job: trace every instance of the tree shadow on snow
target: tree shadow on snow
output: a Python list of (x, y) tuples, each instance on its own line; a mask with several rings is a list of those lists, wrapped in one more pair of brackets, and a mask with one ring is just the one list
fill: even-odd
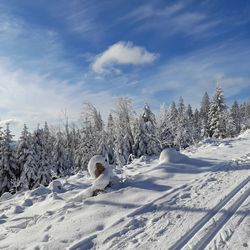
[(232, 165), (232, 163), (228, 162), (219, 162), (214, 159), (209, 158), (209, 159), (204, 158), (202, 159), (197, 159), (189, 158), (184, 162), (168, 163), (164, 163), (160, 164), (154, 168), (147, 171), (145, 171), (145, 174), (153, 173), (155, 171), (161, 170), (166, 173), (170, 174), (198, 174), (208, 172), (222, 172), (222, 171), (226, 172), (231, 171), (246, 170), (250, 169), (250, 164), (248, 163), (242, 163), (238, 165)]
[[(167, 212), (176, 211), (184, 212), (197, 213), (202, 213), (214, 215), (215, 213), (213, 209), (201, 208), (187, 206), (169, 205), (164, 205), (157, 208), (158, 211), (169, 211)], [(228, 215), (232, 215), (232, 214), (236, 215), (240, 215), (249, 217), (250, 216), (250, 212), (249, 209), (245, 210), (238, 210), (235, 212), (233, 212), (229, 209), (222, 209), (217, 213), (219, 214)]]
[[(207, 172), (213, 170), (218, 163), (217, 161), (217, 163), (209, 161), (197, 159), (190, 159), (189, 157), (188, 161), (184, 162), (170, 163), (164, 163), (160, 164), (156, 167), (158, 170), (160, 169), (167, 173), (180, 173), (185, 174), (189, 173), (191, 174)], [(149, 170), (145, 173), (149, 173), (155, 171), (155, 169), (150, 169), (152, 170)]]
[[(141, 179), (141, 181), (138, 177), (135, 181), (129, 181), (125, 183), (125, 187), (132, 187), (141, 189), (145, 189), (148, 190), (161, 192), (166, 191), (172, 188), (171, 186), (159, 184), (157, 182), (156, 184), (157, 178), (153, 177), (150, 177), (146, 179)], [(164, 179), (166, 179), (165, 177)]]

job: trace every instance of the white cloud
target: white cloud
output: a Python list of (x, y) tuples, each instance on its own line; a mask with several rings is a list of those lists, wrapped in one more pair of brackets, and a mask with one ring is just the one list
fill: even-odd
[(96, 56), (95, 60), (92, 65), (92, 70), (96, 73), (101, 74), (109, 72), (111, 69), (115, 71), (115, 69), (111, 67), (117, 64), (124, 64), (122, 65), (129, 64), (135, 65), (151, 63), (157, 59), (159, 55), (157, 54), (148, 52), (145, 48), (133, 45), (133, 43), (131, 42), (119, 42), (109, 47), (107, 50), (100, 54)]
[(52, 125), (59, 125), (63, 118), (63, 111), (67, 111), (70, 121), (77, 121), (80, 116), (82, 105), (83, 102), (88, 101), (92, 102), (102, 114), (107, 115), (111, 107), (114, 97), (107, 91), (101, 91), (97, 93), (84, 89), (84, 82), (73, 83), (52, 79), (48, 76), (35, 73), (29, 73), (23, 70), (15, 70), (7, 62), (0, 59), (0, 118), (1, 124), (5, 124), (9, 121), (14, 134), (18, 134), (22, 128), (25, 122), (31, 130), (36, 128), (37, 124), (43, 125), (45, 121)]
[(16, 126), (20, 125), (21, 121), (17, 119), (7, 119), (5, 120), (1, 120), (0, 123), (0, 127), (4, 127), (8, 124), (12, 126)]

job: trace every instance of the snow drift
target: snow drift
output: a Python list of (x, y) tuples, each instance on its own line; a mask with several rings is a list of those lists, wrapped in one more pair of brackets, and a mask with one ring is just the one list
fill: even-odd
[(189, 163), (190, 161), (189, 157), (180, 153), (180, 152), (173, 148), (165, 148), (161, 153), (159, 158), (159, 162), (160, 164), (177, 163)]
[[(250, 134), (246, 134), (240, 138), (229, 139), (232, 147), (218, 147), (224, 140), (218, 140), (217, 146), (213, 143), (192, 147), (192, 151), (186, 150), (182, 153), (169, 149), (161, 153), (160, 162), (165, 164), (159, 165), (159, 158), (149, 157), (142, 157), (125, 166), (113, 166), (114, 173), (122, 182), (113, 184), (106, 194), (87, 198), (82, 202), (67, 202), (84, 190), (91, 190), (90, 188), (97, 179), (90, 179), (86, 171), (56, 180), (47, 187), (41, 186), (33, 190), (19, 192), (13, 195), (6, 193), (0, 199), (0, 249), (69, 249), (73, 250), (80, 249), (106, 250), (117, 249), (181, 249), (185, 242), (190, 246), (195, 246), (198, 240), (207, 243), (207, 249), (248, 249), (250, 244), (249, 190), (250, 186), (249, 178), (250, 162)], [(190, 167), (201, 169), (205, 172), (190, 171)], [(218, 230), (217, 234), (212, 238), (214, 230)], [(204, 161), (207, 167), (200, 167)], [(189, 164), (183, 163), (189, 158)], [(218, 211), (214, 215), (211, 211)], [(182, 155), (187, 153), (189, 157)], [(233, 213), (233, 209), (238, 211)]]

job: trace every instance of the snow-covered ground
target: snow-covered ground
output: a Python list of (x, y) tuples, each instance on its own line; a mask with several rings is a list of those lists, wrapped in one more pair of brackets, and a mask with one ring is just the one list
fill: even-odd
[(250, 131), (247, 131), (236, 139), (208, 140), (195, 147), (190, 147), (181, 155), (175, 152), (166, 151), (161, 155), (160, 159), (144, 157), (134, 160), (132, 164), (123, 167), (114, 169), (113, 185), (103, 194), (77, 201), (73, 198), (92, 185), (92, 181), (85, 172), (65, 179), (56, 180), (48, 187), (40, 187), (31, 191), (19, 193), (13, 196), (5, 195), (0, 198), (0, 249), (117, 249), (250, 249)]

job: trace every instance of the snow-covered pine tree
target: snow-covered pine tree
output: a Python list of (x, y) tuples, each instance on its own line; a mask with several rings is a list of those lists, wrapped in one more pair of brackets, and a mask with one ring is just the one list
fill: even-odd
[(75, 155), (75, 159), (76, 171), (82, 170), (86, 170), (88, 162), (93, 155), (96, 154), (97, 150), (95, 146), (95, 142), (93, 138), (93, 129), (91, 123), (85, 117), (85, 121), (82, 122), (82, 126), (80, 132), (80, 138), (78, 146), (76, 149)]
[(114, 163), (114, 150), (112, 145), (108, 143), (111, 141), (108, 136), (107, 132), (103, 130), (101, 136), (101, 138), (99, 142), (99, 148), (97, 149), (97, 153), (98, 155), (102, 155), (110, 164)]
[(114, 152), (115, 146), (115, 127), (113, 117), (111, 113), (110, 113), (108, 117), (107, 128), (106, 127), (107, 135), (107, 139), (108, 155), (108, 159), (110, 164), (113, 164), (115, 161), (115, 150)]
[(202, 99), (201, 104), (200, 113), (201, 131), (201, 136), (202, 138), (206, 138), (209, 137), (210, 133), (209, 128), (209, 117), (208, 119), (209, 114), (210, 104), (210, 100), (208, 95), (206, 91)]
[(3, 192), (6, 192), (2, 189), (7, 185), (3, 183), (7, 181), (7, 179), (4, 175), (4, 168), (2, 162), (3, 164), (2, 160), (3, 150), (3, 134), (4, 136), (2, 129), (2, 127), (0, 127), (0, 197)]
[(70, 164), (67, 153), (65, 147), (65, 143), (63, 135), (64, 134), (60, 131), (58, 131), (56, 135), (56, 137), (52, 155), (53, 159), (52, 161), (53, 163), (53, 170), (56, 178), (70, 175), (72, 173), (71, 170), (72, 170)]
[(64, 135), (65, 147), (65, 148), (67, 156), (67, 159), (70, 164), (70, 172), (75, 173), (76, 169), (76, 161), (75, 163), (77, 150), (79, 148), (81, 140), (81, 136), (80, 131), (73, 123), (72, 128), (73, 129), (67, 131), (65, 127)]
[(13, 140), (12, 141), (13, 137), (9, 128), (9, 124), (7, 124), (3, 135), (1, 132), (0, 139), (0, 156), (1, 154), (0, 163), (0, 194), (4, 193), (5, 192), (14, 192), (17, 190), (13, 190), (14, 186), (13, 184), (17, 181), (18, 177), (18, 172), (16, 160), (15, 155), (15, 150)]
[(145, 141), (143, 132), (142, 123), (143, 125), (142, 117), (136, 117), (133, 123), (132, 130), (134, 141), (133, 148), (132, 148), (134, 156), (139, 157), (145, 154), (145, 146), (144, 141)]
[(237, 101), (235, 101), (231, 107), (230, 113), (233, 123), (235, 127), (235, 132), (236, 134), (234, 135), (238, 135), (240, 133), (241, 129), (242, 118), (241, 115), (240, 108)]
[(187, 122), (186, 109), (183, 98), (181, 97), (180, 96), (178, 106), (177, 123), (176, 130), (175, 143), (180, 149), (188, 146), (188, 141), (190, 140), (189, 136), (187, 132)]
[(236, 127), (233, 119), (230, 110), (226, 109), (223, 113), (225, 123), (226, 131), (225, 137), (233, 137), (237, 135), (236, 131)]
[(240, 106), (242, 121), (242, 130), (245, 130), (250, 128), (250, 99), (249, 101), (244, 103)]
[(34, 151), (34, 157), (33, 157), (35, 161), (34, 164), (37, 168), (37, 178), (36, 183), (33, 184), (34, 187), (36, 187), (40, 184), (44, 185), (48, 185), (52, 179), (52, 172), (51, 174), (52, 167), (49, 163), (51, 159), (46, 158), (51, 154), (47, 154), (46, 141), (45, 137), (48, 135), (44, 135), (44, 131), (38, 127), (33, 133), (32, 139), (33, 138), (32, 142)]
[(160, 147), (161, 150), (165, 149), (165, 148), (173, 146), (174, 137), (172, 133), (171, 126), (171, 116), (170, 109), (164, 104), (160, 106), (160, 110), (158, 119), (157, 120), (157, 136)]
[(188, 104), (188, 106), (186, 110), (186, 119), (187, 125), (186, 123), (187, 137), (187, 144), (190, 145), (194, 143), (195, 142), (194, 135), (194, 116), (192, 108), (190, 104)]
[(159, 148), (158, 143), (156, 131), (156, 121), (155, 116), (151, 110), (148, 104), (145, 104), (143, 113), (140, 117), (135, 120), (133, 128), (133, 136), (134, 140), (133, 149), (133, 154), (137, 157), (139, 157), (143, 155), (150, 155), (155, 154), (159, 152)]
[(22, 169), (20, 177), (20, 189), (22, 190), (26, 190), (30, 189), (35, 188), (39, 185), (38, 177), (39, 161), (37, 158), (38, 157), (35, 151), (35, 147), (34, 143), (33, 138), (29, 132), (28, 131), (26, 125), (25, 125), (22, 133), (20, 139), (17, 151), (18, 163), (19, 165), (22, 164), (21, 170)]
[(210, 135), (211, 137), (220, 138), (224, 138), (226, 135), (226, 125), (225, 114), (226, 108), (223, 91), (221, 87), (217, 86), (213, 99), (210, 106), (209, 113), (209, 127)]
[(17, 144), (16, 151), (16, 159), (18, 174), (17, 178), (20, 179), (21, 175), (21, 174), (24, 170), (24, 166), (27, 160), (30, 144), (30, 134), (26, 125), (25, 123), (22, 131), (21, 134), (21, 135)]
[(38, 170), (38, 177), (39, 183), (45, 186), (47, 186), (52, 180), (52, 174), (53, 166), (54, 166), (52, 154), (53, 150), (53, 144), (54, 138), (52, 138), (47, 122), (45, 122), (44, 128), (40, 130), (41, 134), (41, 138), (40, 136), (41, 142), (41, 147), (42, 145), (41, 152), (41, 164)]
[(202, 130), (201, 127), (200, 113), (199, 113), (198, 109), (195, 109), (194, 115), (193, 118), (193, 124), (194, 128), (193, 133), (194, 142), (198, 142), (200, 141), (202, 137), (201, 130)]
[(175, 143), (175, 138), (177, 134), (177, 125), (178, 115), (178, 111), (176, 107), (176, 103), (174, 102), (172, 102), (170, 109), (170, 127), (169, 125), (171, 133), (173, 136), (173, 146)]
[(128, 98), (121, 97), (117, 99), (113, 113), (114, 122), (115, 126), (115, 153), (116, 161), (119, 165), (123, 165), (127, 164), (129, 157), (133, 152), (133, 149), (134, 139), (133, 139), (131, 123), (133, 119), (134, 113), (132, 106), (132, 101)]
[(78, 147), (76, 151), (76, 161), (77, 169), (87, 169), (87, 165), (91, 157), (97, 154), (98, 154), (98, 150), (105, 147), (105, 145), (100, 146), (102, 145), (100, 144), (107, 143), (104, 139), (103, 136), (104, 134), (103, 129), (104, 131), (104, 126), (101, 115), (91, 103), (85, 103), (83, 108), (82, 117), (82, 126), (80, 131), (81, 137), (81, 139)]
[(246, 106), (246, 123), (248, 130), (250, 127), (250, 100), (248, 100)]

